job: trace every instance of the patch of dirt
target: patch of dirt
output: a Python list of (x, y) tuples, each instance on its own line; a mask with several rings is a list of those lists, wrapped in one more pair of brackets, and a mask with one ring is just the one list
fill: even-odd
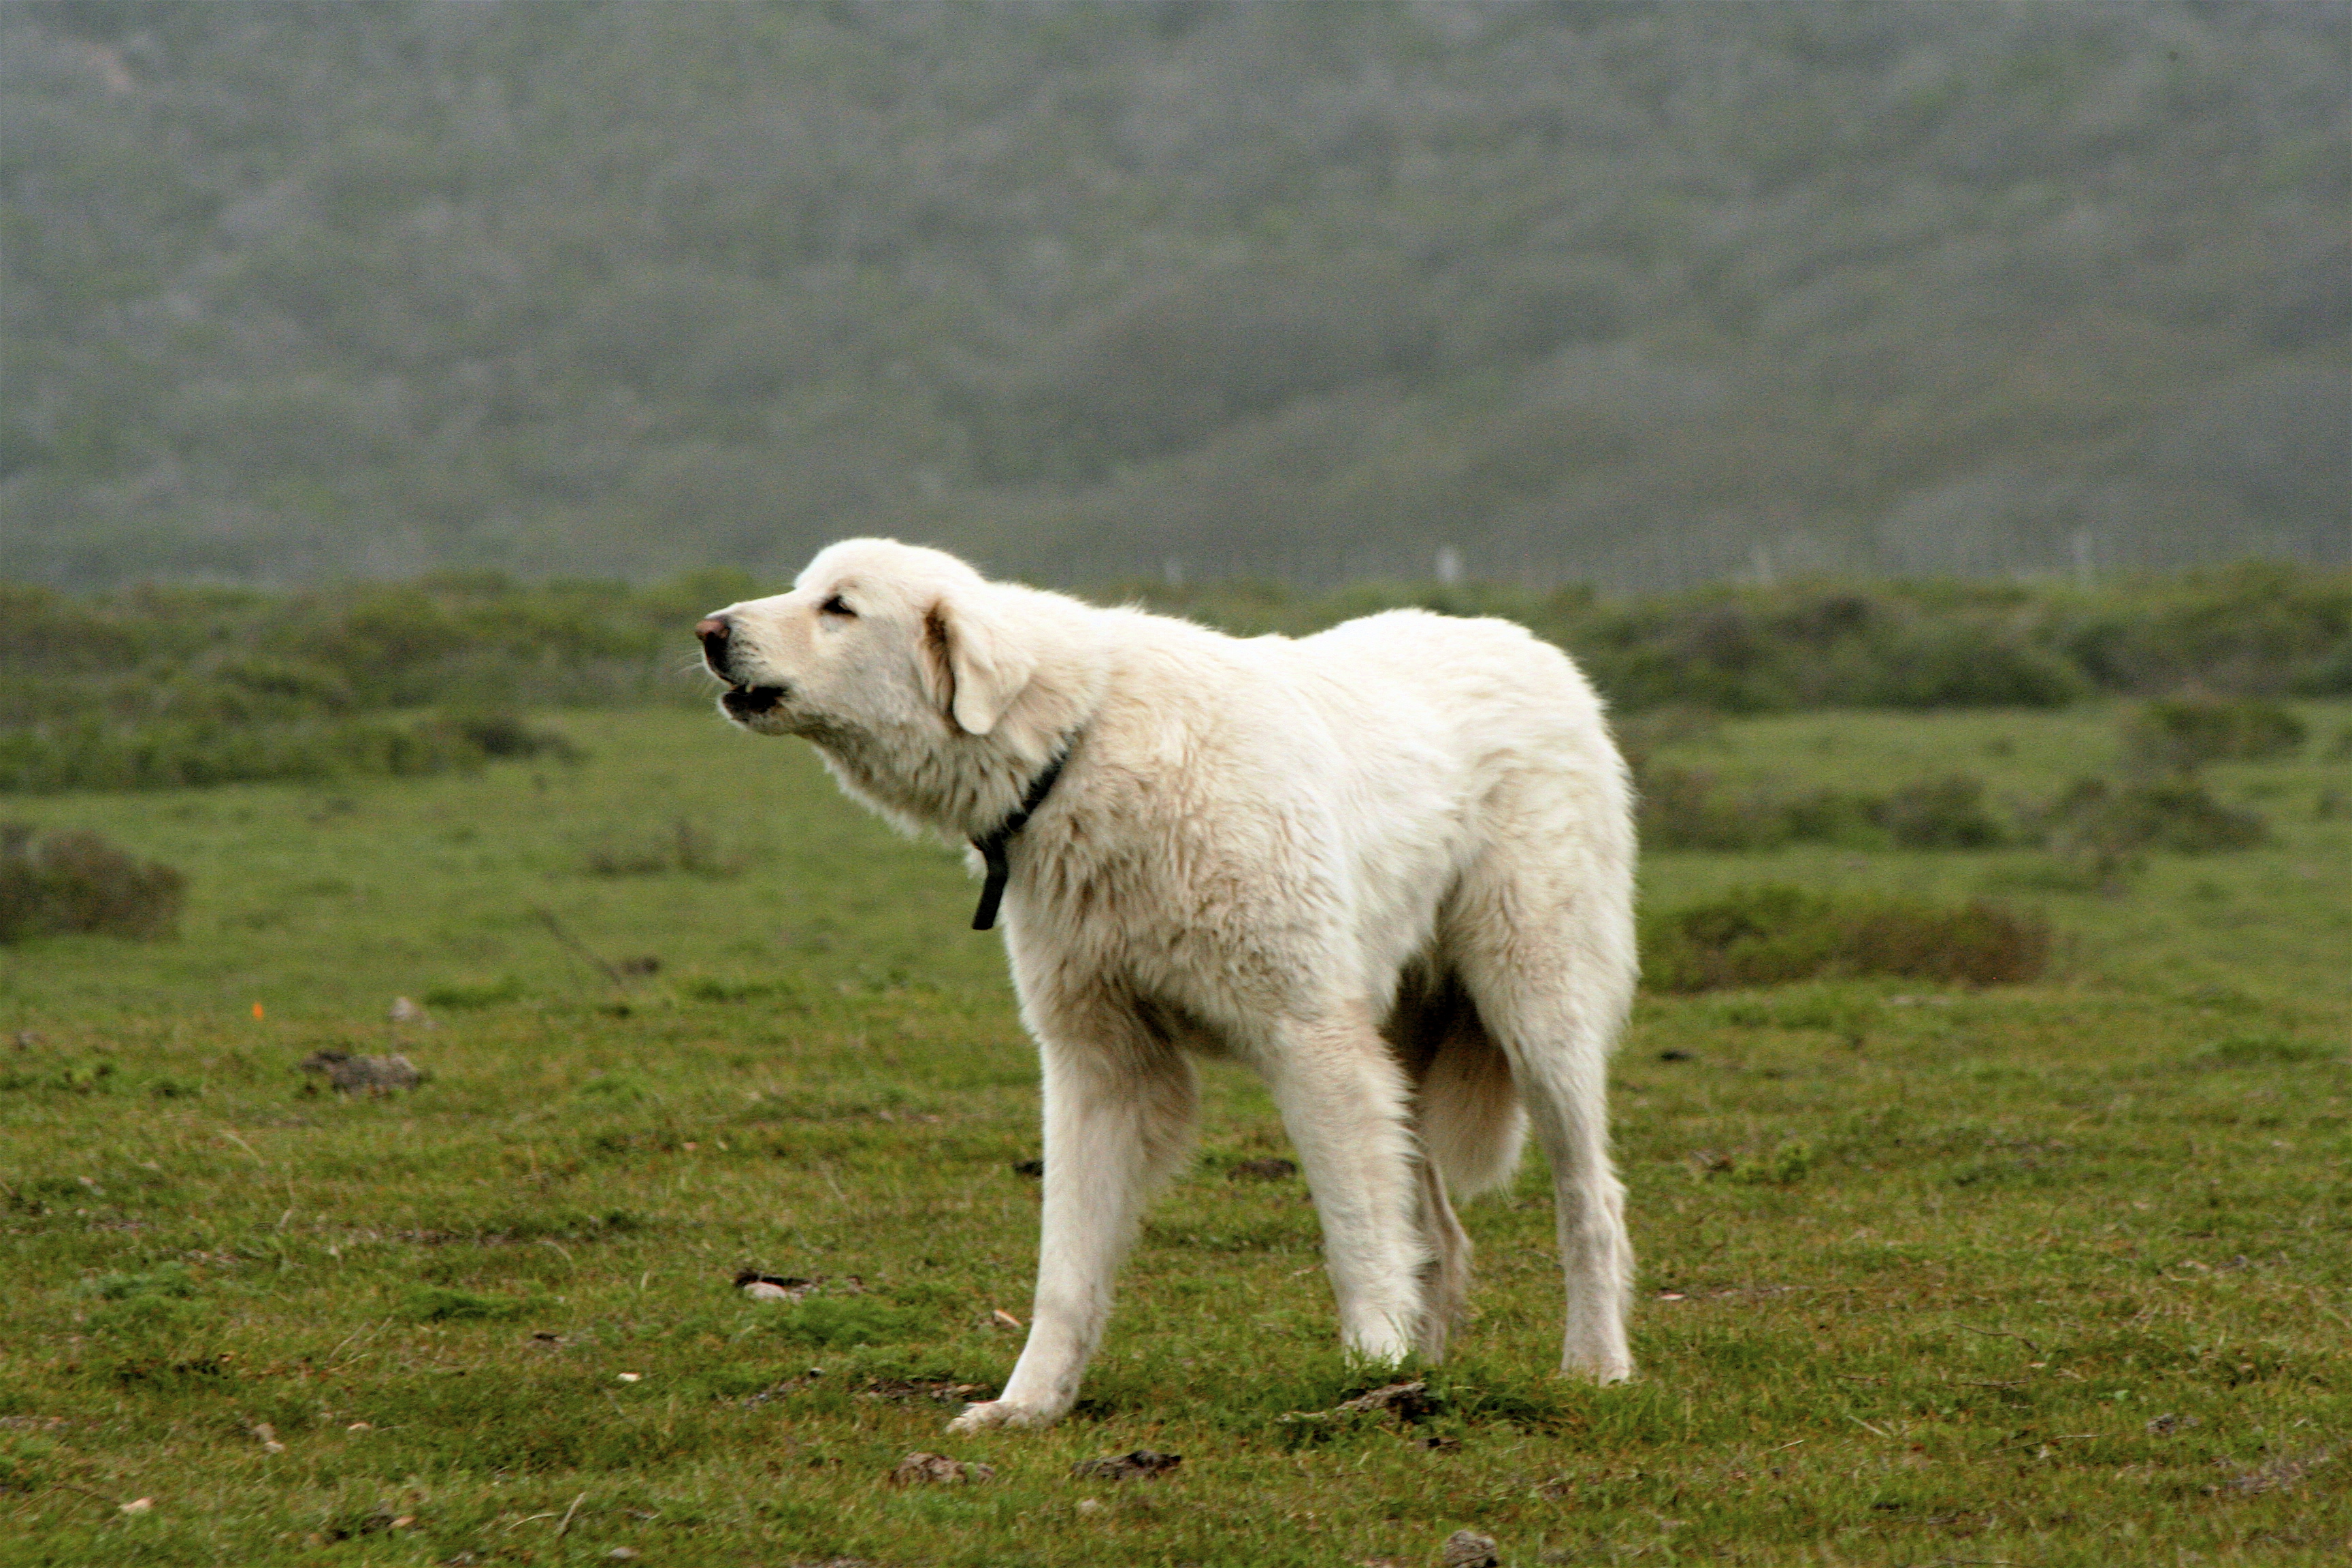
[(303, 1059), (299, 1066), (304, 1074), (324, 1077), (337, 1093), (378, 1095), (415, 1089), (425, 1077), (404, 1056), (355, 1056), (342, 1050), (320, 1050)]
[(1181, 1455), (1165, 1454), (1147, 1449), (1138, 1449), (1129, 1453), (1080, 1461), (1073, 1465), (1070, 1473), (1073, 1478), (1118, 1481), (1139, 1478), (1156, 1478), (1177, 1468), (1182, 1462)]
[(817, 1383), (824, 1375), (822, 1368), (812, 1368), (804, 1373), (783, 1380), (767, 1389), (743, 1398), (740, 1403), (745, 1407), (752, 1407), (786, 1397)]
[(992, 1396), (989, 1385), (958, 1383), (943, 1380), (876, 1379), (869, 1382), (856, 1396), (864, 1399), (896, 1403), (926, 1400), (940, 1403), (966, 1403)]
[(971, 1484), (993, 1479), (996, 1473), (993, 1467), (982, 1463), (960, 1461), (939, 1454), (916, 1451), (907, 1455), (893, 1470), (889, 1478), (891, 1484), (898, 1486), (927, 1484)]
[(1328, 1410), (1314, 1412), (1292, 1412), (1279, 1418), (1286, 1423), (1336, 1421), (1348, 1416), (1368, 1416), (1381, 1420), (1392, 1419), (1407, 1426), (1423, 1420), (1438, 1410), (1441, 1402), (1430, 1394), (1425, 1379), (1388, 1384), (1345, 1401)]
[(2224, 1482), (2203, 1489), (2208, 1495), (2253, 1496), (2294, 1488), (2334, 1458), (2332, 1451), (2323, 1450), (2299, 1457), (2281, 1458), (2257, 1468), (2242, 1470)]

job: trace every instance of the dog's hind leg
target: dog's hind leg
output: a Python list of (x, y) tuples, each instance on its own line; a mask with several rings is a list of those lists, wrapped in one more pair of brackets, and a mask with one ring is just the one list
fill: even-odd
[(1633, 1365), (1624, 1329), (1634, 1264), (1623, 1215), (1624, 1189), (1610, 1163), (1606, 1110), (1606, 1063), (1630, 1003), (1634, 975), (1629, 881), (1595, 869), (1574, 878), (1517, 874), (1484, 867), (1463, 885), (1454, 941), (1460, 971), (1486, 1028), (1508, 1057), (1511, 1077), (1551, 1169), (1567, 1304), (1562, 1367), (1608, 1384), (1631, 1376)]
[(1422, 1193), (1419, 1218), (1433, 1260), (1424, 1278), (1426, 1309), (1421, 1337), (1422, 1354), (1431, 1361), (1442, 1358), (1450, 1331), (1466, 1313), (1473, 1248), (1449, 1202), (1449, 1188), (1467, 1198), (1507, 1181), (1517, 1163), (1527, 1124), (1504, 1055), (1486, 1036), (1466, 997), (1453, 992), (1456, 1004), (1441, 1007), (1442, 1031), (1416, 1087), (1417, 1130), (1420, 1139)]
[(1434, 1163), (1424, 1158), (1419, 1163), (1420, 1193), (1417, 1218), (1431, 1258), (1422, 1272), (1423, 1309), (1417, 1348), (1423, 1359), (1433, 1363), (1444, 1359), (1451, 1330), (1466, 1310), (1473, 1246), (1448, 1202), (1444, 1181)]
[(1432, 1259), (1420, 1221), (1419, 1157), (1410, 1128), (1410, 1083), (1369, 1018), (1343, 1015), (1315, 1023), (1286, 1023), (1259, 1058), (1316, 1203), (1346, 1350), (1367, 1362), (1391, 1366), (1404, 1360), (1417, 1345), (1423, 1325), (1423, 1271)]
[(1038, 1426), (1058, 1420), (1074, 1405), (1084, 1371), (1097, 1346), (1111, 1306), (1115, 1273), (1135, 1237), (1145, 1204), (1155, 1188), (1181, 1166), (1190, 1149), (1197, 1095), (1192, 1065), (1172, 1045), (1129, 1021), (1105, 1021), (1097, 1038), (1076, 1041), (1040, 1027), (1044, 1108), (1044, 1198), (1036, 1292), (1026, 1344), (998, 1400), (971, 1405), (950, 1424), (950, 1430), (967, 1432), (1002, 1425)]

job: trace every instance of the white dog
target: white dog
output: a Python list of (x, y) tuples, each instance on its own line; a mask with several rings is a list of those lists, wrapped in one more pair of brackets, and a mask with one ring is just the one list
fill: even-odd
[(1003, 902), (1013, 977), (1043, 1062), (1045, 1160), (1041, 1258), (1030, 1336), (1001, 1397), (962, 1412), (954, 1429), (1051, 1423), (1068, 1412), (1108, 1318), (1115, 1273), (1152, 1190), (1185, 1160), (1196, 1106), (1191, 1055), (1237, 1058), (1267, 1079), (1318, 1205), (1345, 1346), (1376, 1364), (1439, 1354), (1466, 1294), (1470, 1245), (1448, 1203), (1508, 1178), (1530, 1120), (1552, 1171), (1567, 1292), (1564, 1367), (1607, 1383), (1632, 1373), (1623, 1324), (1633, 1259), (1607, 1148), (1604, 1068), (1635, 984), (1629, 788), (1595, 694), (1565, 656), (1511, 624), (1396, 610), (1302, 638), (1235, 639), (1182, 621), (986, 580), (951, 555), (883, 540), (853, 540), (820, 552), (786, 594), (730, 605), (698, 627), (728, 716), (750, 730), (811, 740), (845, 790), (898, 824), (972, 841), (989, 874), (979, 926)]

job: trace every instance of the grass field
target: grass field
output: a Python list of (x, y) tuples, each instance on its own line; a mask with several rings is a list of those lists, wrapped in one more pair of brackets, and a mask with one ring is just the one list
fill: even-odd
[[(63, 936), (0, 951), (0, 1563), (530, 1563), (992, 1564), (1426, 1564), (1456, 1529), (1494, 1535), (1505, 1563), (2338, 1563), (2352, 1548), (2352, 837), (2341, 703), (2301, 706), (2316, 737), (2297, 760), (2213, 768), (2216, 793), (2270, 818), (2264, 847), (2193, 858), (2156, 855), (2125, 891), (2084, 891), (2034, 850), (1654, 856), (1644, 898), (1666, 905), (1760, 879), (2000, 900), (2048, 913), (2062, 943), (2045, 983), (1967, 994), (1869, 980), (1643, 1001), (1616, 1071), (1615, 1114), (1641, 1264), (1633, 1384), (1601, 1391), (1556, 1380), (1559, 1289), (1539, 1173), (1464, 1212), (1481, 1253), (1477, 1310), (1422, 1420), (1299, 1419), (1368, 1386), (1341, 1363), (1304, 1187), (1248, 1163), (1287, 1152), (1266, 1099), (1246, 1077), (1212, 1068), (1201, 1162), (1155, 1211), (1077, 1415), (1050, 1433), (947, 1439), (953, 1385), (994, 1386), (1017, 1350), (1034, 1247), (1034, 1075), (992, 938), (966, 931), (972, 886), (945, 849), (901, 841), (839, 798), (805, 752), (677, 712), (552, 715), (589, 756), (421, 781), (44, 798), (0, 815), (96, 829), (191, 875), (182, 938), (157, 944)], [(1861, 787), (1963, 769), (2024, 800), (2113, 764), (2115, 712), (1819, 715), (1724, 723), (1673, 741), (1667, 754), (1732, 775)], [(345, 1100), (298, 1069), (320, 1049), (404, 1053), (430, 1076), (408, 1094)], [(1073, 1462), (1144, 1447), (1184, 1457), (1159, 1479), (1075, 1479)], [(892, 1468), (917, 1448), (995, 1468), (971, 1485), (891, 1485)], [(741, 1268), (819, 1282), (798, 1302), (748, 1302), (731, 1282)], [(432, 1025), (386, 1021), (395, 994), (424, 1004)]]

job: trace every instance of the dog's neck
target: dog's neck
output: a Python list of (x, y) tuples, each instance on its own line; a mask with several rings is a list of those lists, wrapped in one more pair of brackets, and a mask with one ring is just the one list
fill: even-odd
[(1037, 782), (1067, 758), (1076, 731), (1043, 737), (1044, 746), (1016, 751), (996, 736), (974, 737), (953, 732), (947, 740), (954, 753), (942, 753), (936, 731), (917, 737), (883, 731), (831, 730), (808, 735), (845, 790), (910, 832), (936, 832), (953, 839), (980, 843), (1023, 812)]
[(988, 833), (971, 839), (973, 847), (982, 857), (985, 868), (983, 889), (972, 921), (973, 931), (992, 930), (1010, 876), (1009, 847), (1042, 806), (1061, 775), (1070, 754), (1066, 745), (1028, 786), (1018, 807)]
[(880, 722), (830, 722), (801, 731), (817, 746), (838, 781), (849, 793), (908, 831), (934, 832), (955, 841), (982, 841), (1019, 811), (1035, 781), (1094, 723), (1112, 685), (1111, 661), (1096, 631), (1097, 610), (1038, 594), (1036, 625), (1056, 631), (1043, 642), (1038, 666), (1027, 684), (985, 734), (967, 733), (948, 711), (905, 712)]

